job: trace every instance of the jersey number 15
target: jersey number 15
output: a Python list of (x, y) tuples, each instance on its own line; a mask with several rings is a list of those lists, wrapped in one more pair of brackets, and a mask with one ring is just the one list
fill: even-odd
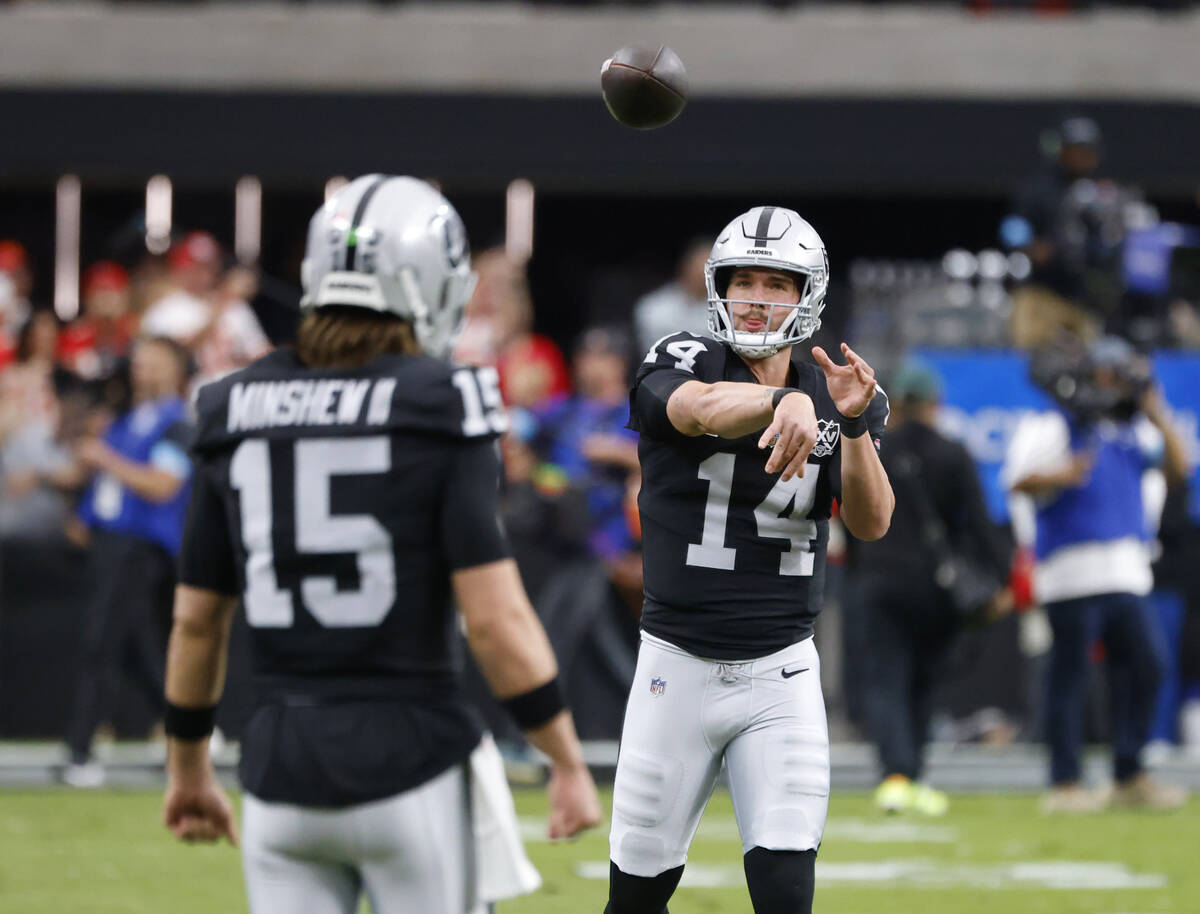
[[(355, 590), (339, 590), (334, 576), (308, 575), (300, 581), (300, 596), (307, 611), (325, 627), (369, 627), (381, 624), (396, 600), (396, 575), (392, 536), (377, 519), (367, 514), (331, 514), (331, 480), (334, 475), (384, 474), (391, 469), (390, 440), (386, 435), (354, 438), (298, 440), (293, 446), (295, 486), (294, 509), (295, 548), (299, 554), (355, 554), (360, 586)], [(271, 465), (268, 441), (251, 439), (240, 443), (230, 464), (230, 482), (240, 495), (242, 537), (246, 555), (244, 605), (248, 624), (262, 628), (288, 628), (294, 621), (293, 594), (279, 585), (274, 563)]]

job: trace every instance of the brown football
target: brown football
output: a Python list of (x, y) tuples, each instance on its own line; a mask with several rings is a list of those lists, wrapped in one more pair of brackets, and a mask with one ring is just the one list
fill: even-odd
[(622, 124), (637, 129), (651, 129), (663, 126), (674, 120), (686, 105), (688, 94), (688, 77), (682, 61), (670, 47), (662, 44), (624, 46), (603, 63), (601, 73), (601, 84), (604, 101), (613, 117)]

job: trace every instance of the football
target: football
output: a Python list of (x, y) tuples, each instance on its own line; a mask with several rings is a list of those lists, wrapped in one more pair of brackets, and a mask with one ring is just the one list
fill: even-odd
[(688, 77), (682, 61), (671, 48), (663, 44), (634, 44), (623, 47), (603, 63), (601, 71), (601, 85), (603, 97), (608, 110), (617, 121), (631, 128), (646, 130), (661, 127), (673, 121), (685, 107), (688, 95)]

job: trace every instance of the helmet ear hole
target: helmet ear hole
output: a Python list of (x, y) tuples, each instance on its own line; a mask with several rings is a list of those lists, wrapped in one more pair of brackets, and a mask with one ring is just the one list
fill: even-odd
[(719, 267), (714, 270), (714, 286), (718, 296), (723, 299), (727, 297), (727, 290), (735, 268), (731, 266)]

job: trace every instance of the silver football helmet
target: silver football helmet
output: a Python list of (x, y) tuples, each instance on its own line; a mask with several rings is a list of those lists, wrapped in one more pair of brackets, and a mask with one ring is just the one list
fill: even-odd
[(395, 315), (411, 323), (421, 351), (436, 357), (448, 358), (461, 324), (464, 310), (475, 284), (464, 225), (455, 209), (438, 191), (420, 179), (373, 174), (357, 178), (339, 190), (315, 214), (310, 223), (306, 252), (300, 273), (303, 287), (302, 310), (333, 306), (352, 306)]
[[(808, 338), (819, 328), (829, 276), (828, 260), (824, 244), (812, 226), (791, 209), (760, 205), (732, 220), (719, 235), (705, 266), (709, 329), (714, 338), (728, 343), (735, 352), (752, 359), (765, 358)], [(745, 301), (727, 298), (726, 294), (732, 272), (739, 266), (752, 266), (781, 270), (795, 275), (800, 296), (798, 305), (756, 302), (767, 309), (766, 328), (763, 332), (734, 330), (729, 305)], [(772, 319), (777, 307), (791, 310), (777, 330), (771, 331)]]

